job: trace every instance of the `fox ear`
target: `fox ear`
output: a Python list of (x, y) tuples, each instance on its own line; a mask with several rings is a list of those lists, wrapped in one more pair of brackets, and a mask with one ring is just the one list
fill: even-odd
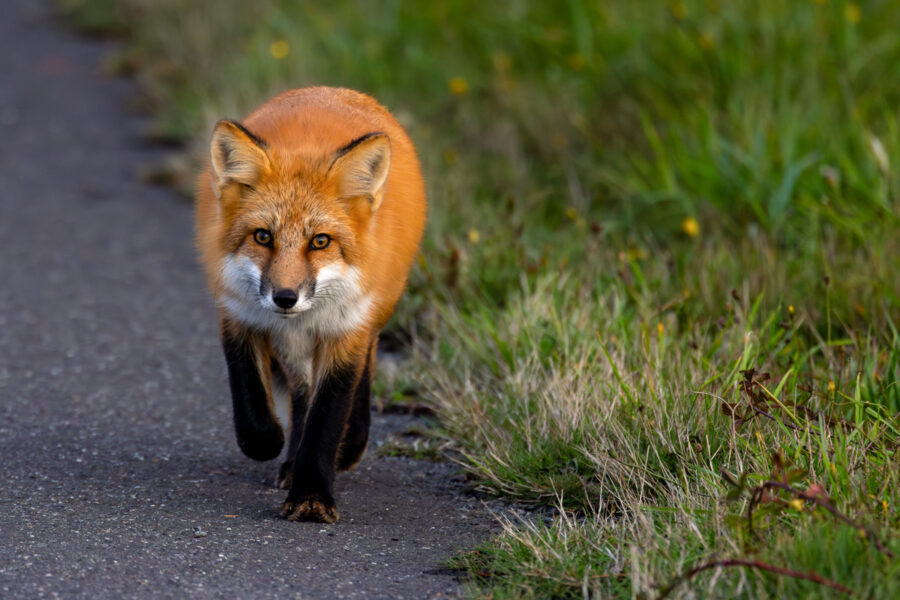
[(252, 186), (270, 166), (269, 159), (265, 151), (265, 143), (237, 122), (226, 120), (222, 120), (217, 123), (212, 135), (211, 148), (211, 160), (213, 176), (217, 195), (221, 194), (222, 189), (229, 183), (234, 182)]
[(382, 201), (384, 184), (389, 173), (391, 161), (391, 144), (387, 135), (379, 131), (365, 135), (355, 140), (337, 152), (336, 156), (329, 170), (330, 174), (338, 179), (339, 193), (342, 198), (362, 197), (368, 199), (371, 212), (376, 211)]

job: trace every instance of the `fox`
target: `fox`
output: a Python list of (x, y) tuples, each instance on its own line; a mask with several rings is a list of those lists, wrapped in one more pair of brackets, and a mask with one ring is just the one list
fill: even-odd
[(201, 264), (215, 301), (231, 396), (238, 448), (251, 459), (264, 462), (279, 457), (287, 439), (285, 458), (278, 471), (276, 485), (289, 491), (280, 512), (288, 520), (333, 523), (340, 519), (333, 492), (336, 472), (353, 469), (367, 450), (371, 417), (370, 399), (378, 333), (385, 326), (404, 290), (423, 235), (426, 218), (425, 186), (415, 146), (401, 124), (371, 96), (345, 88), (311, 87), (286, 91), (266, 102), (241, 120), (219, 120), (212, 131), (208, 163), (197, 179), (195, 201), (196, 234)]

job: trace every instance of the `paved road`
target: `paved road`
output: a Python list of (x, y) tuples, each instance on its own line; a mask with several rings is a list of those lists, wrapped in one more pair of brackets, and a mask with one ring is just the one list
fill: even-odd
[[(105, 80), (95, 72), (104, 46), (77, 38), (51, 22), (46, 6), (33, 0), (4, 0), (4, 17), (0, 21), (0, 517), (0, 598), (121, 598), (125, 597), (270, 598), (447, 598), (459, 594), (457, 579), (439, 569), (442, 559), (484, 537), (492, 520), (454, 483), (452, 466), (369, 456), (356, 472), (339, 476), (337, 486), (342, 520), (334, 526), (287, 522), (276, 517), (284, 493), (270, 487), (276, 464), (257, 464), (241, 456), (232, 434), (224, 364), (218, 344), (213, 308), (193, 257), (190, 207), (167, 191), (143, 186), (134, 179), (135, 170), (153, 154), (139, 144), (136, 119), (122, 111), (134, 91), (127, 82)], [(404, 424), (376, 416), (377, 438)]]

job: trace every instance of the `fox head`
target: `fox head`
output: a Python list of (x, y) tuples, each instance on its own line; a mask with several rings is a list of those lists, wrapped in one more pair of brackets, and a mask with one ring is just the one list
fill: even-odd
[(305, 314), (304, 323), (324, 318), (346, 323), (349, 311), (359, 311), (367, 302), (359, 262), (369, 251), (368, 228), (382, 201), (391, 161), (391, 145), (388, 136), (378, 131), (363, 135), (341, 148), (327, 149), (319, 155), (277, 145), (270, 145), (238, 123), (228, 120), (217, 123), (211, 141), (211, 182), (219, 204), (225, 257), (221, 266), (220, 304), (235, 318), (249, 325), (265, 328)]

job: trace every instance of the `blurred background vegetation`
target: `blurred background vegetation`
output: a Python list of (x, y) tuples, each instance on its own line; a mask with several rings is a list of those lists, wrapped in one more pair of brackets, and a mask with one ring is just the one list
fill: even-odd
[[(897, 454), (900, 402), (898, 218), (900, 214), (900, 2), (893, 0), (586, 1), (410, 2), (391, 0), (302, 3), (283, 0), (57, 0), (61, 10), (83, 29), (125, 39), (108, 67), (137, 77), (144, 107), (154, 115), (151, 139), (186, 144), (184, 153), (161, 176), (188, 192), (215, 119), (242, 116), (277, 91), (314, 84), (349, 86), (374, 95), (401, 120), (418, 146), (428, 182), (430, 221), (422, 255), (392, 329), (409, 343), (410, 368), (378, 383), (381, 393), (413, 388), (438, 408), (441, 435), (456, 447), (476, 486), (489, 493), (560, 509), (552, 525), (510, 523), (506, 533), (458, 562), (474, 576), (472, 594), (493, 597), (560, 597), (618, 593), (654, 597), (685, 568), (719, 557), (742, 557), (814, 571), (870, 597), (894, 597), (898, 592), (898, 562), (799, 492), (823, 486), (835, 508), (889, 540), (900, 530), (900, 472)], [(805, 597), (838, 592), (817, 583), (760, 569), (704, 572), (671, 592), (677, 596)], [(794, 491), (770, 496), (766, 539), (746, 516), (758, 484), (791, 471)], [(725, 473), (747, 476), (734, 490)]]
[[(327, 7), (284, 1), (60, 0), (88, 29), (127, 32), (131, 43), (118, 57), (118, 67), (136, 72), (156, 121), (151, 135), (159, 140), (194, 141), (201, 156), (211, 123), (223, 115), (241, 116), (279, 90), (315, 83), (353, 87), (374, 94), (407, 124), (426, 164), (432, 209), (428, 261), (437, 271), (449, 261), (454, 270), (466, 270), (460, 285), (499, 299), (518, 286), (519, 272), (568, 267), (572, 260), (594, 262), (583, 241), (592, 235), (625, 251), (630, 261), (672, 251), (678, 278), (706, 311), (759, 265), (776, 278), (772, 281), (751, 280), (751, 294), (769, 290), (767, 298), (794, 302), (820, 292), (825, 273), (845, 292), (835, 299), (844, 319), (854, 319), (877, 294), (897, 301), (897, 285), (883, 261), (894, 245), (863, 243), (894, 238), (899, 177), (889, 162), (897, 156), (900, 43), (888, 23), (900, 22), (897, 2), (652, 2), (478, 3), (343, 2)], [(695, 263), (725, 242), (733, 249), (724, 268), (734, 276), (707, 278)], [(188, 168), (178, 183), (189, 190), (193, 179)], [(793, 295), (782, 299), (783, 282), (790, 280)]]

